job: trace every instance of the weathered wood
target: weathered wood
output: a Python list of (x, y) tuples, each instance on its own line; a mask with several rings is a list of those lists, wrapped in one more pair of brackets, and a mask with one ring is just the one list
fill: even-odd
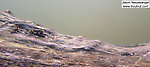
[(138, 45), (126, 46), (122, 46), (112, 45), (102, 41), (98, 40), (89, 40), (83, 37), (79, 36), (73, 36), (61, 34), (49, 29), (43, 27), (31, 21), (22, 20), (17, 18), (13, 15), (11, 11), (7, 10), (3, 11), (2, 9), (0, 12), (0, 65), (3, 66), (25, 66), (23, 67), (32, 66), (88, 66), (95, 67), (99, 66), (104, 67), (124, 67), (122, 66), (129, 67), (133, 67), (137, 66), (142, 67), (150, 66), (150, 59), (149, 61), (150, 55), (150, 43), (147, 43)]

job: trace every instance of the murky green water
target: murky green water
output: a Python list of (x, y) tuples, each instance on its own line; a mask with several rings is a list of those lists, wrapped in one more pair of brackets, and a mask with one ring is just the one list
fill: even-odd
[(109, 43), (124, 45), (136, 44), (140, 44), (146, 42), (150, 42), (150, 9), (122, 9), (121, 6), (121, 1), (119, 0), (70, 0), (0, 0), (0, 9), (8, 9), (12, 11), (16, 16), (22, 19), (31, 20), (42, 25), (59, 32), (62, 33), (76, 36), (81, 35), (86, 37), (90, 39), (97, 39), (105, 41)]

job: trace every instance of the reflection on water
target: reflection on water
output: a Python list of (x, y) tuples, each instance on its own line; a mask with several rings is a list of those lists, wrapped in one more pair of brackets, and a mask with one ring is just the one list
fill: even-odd
[(121, 6), (121, 1), (119, 0), (107, 1), (109, 0), (58, 0), (10, 0), (1, 0), (0, 3), (0, 9), (8, 9), (12, 11), (18, 17), (23, 19), (35, 21), (37, 23), (41, 24), (45, 26), (61, 33), (73, 35), (82, 35), (90, 39), (97, 39), (105, 41), (110, 43), (123, 45), (138, 44), (146, 42), (150, 42), (150, 9), (122, 9)]

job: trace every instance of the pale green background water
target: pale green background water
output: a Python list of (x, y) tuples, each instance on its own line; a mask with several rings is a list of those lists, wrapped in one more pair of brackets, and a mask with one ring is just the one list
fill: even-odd
[(12, 11), (16, 16), (22, 19), (30, 20), (35, 21), (35, 22), (61, 33), (72, 35), (81, 35), (86, 37), (89, 39), (97, 39), (105, 41), (109, 43), (124, 45), (136, 44), (140, 44), (146, 42), (150, 42), (150, 9), (122, 9), (121, 6), (121, 0), (0, 0), (0, 9), (8, 9)]

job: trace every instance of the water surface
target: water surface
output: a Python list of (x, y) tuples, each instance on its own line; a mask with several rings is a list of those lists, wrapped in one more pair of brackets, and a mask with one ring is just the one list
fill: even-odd
[(109, 43), (121, 45), (142, 44), (140, 43), (150, 42), (150, 9), (122, 9), (121, 6), (121, 1), (119, 0), (0, 0), (0, 9), (8, 9), (12, 11), (16, 16), (22, 19), (35, 21), (35, 22), (40, 24), (46, 27), (54, 30), (61, 33), (78, 36), (79, 35), (87, 37), (89, 39), (95, 39), (102, 40)]

